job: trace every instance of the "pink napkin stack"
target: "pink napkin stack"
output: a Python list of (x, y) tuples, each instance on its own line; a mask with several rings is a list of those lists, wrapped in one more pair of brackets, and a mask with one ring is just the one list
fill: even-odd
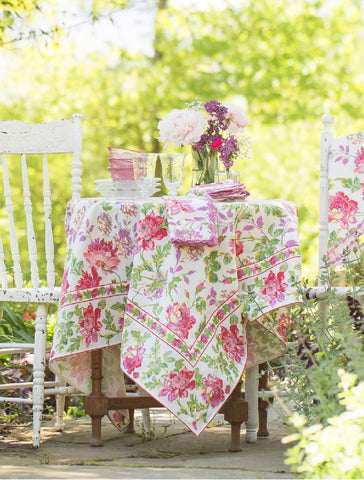
[(218, 243), (217, 220), (217, 210), (211, 199), (207, 196), (197, 197), (179, 197), (175, 199), (169, 198), (165, 198), (169, 233), (171, 242), (178, 246), (191, 246), (196, 247), (205, 246), (214, 246)]
[(108, 169), (114, 181), (127, 181), (134, 182), (133, 159), (136, 155), (142, 154), (136, 151), (123, 148), (115, 147), (108, 147), (110, 154), (109, 162), (111, 166)]
[(204, 195), (210, 196), (212, 200), (217, 201), (224, 201), (243, 200), (251, 194), (246, 190), (245, 185), (241, 183), (237, 183), (237, 181), (233, 179), (230, 179), (211, 184), (205, 184), (191, 187), (187, 195), (191, 194), (199, 196)]

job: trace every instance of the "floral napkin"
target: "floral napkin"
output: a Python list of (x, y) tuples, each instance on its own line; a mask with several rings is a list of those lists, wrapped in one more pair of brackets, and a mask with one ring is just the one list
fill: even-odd
[(217, 210), (211, 198), (207, 195), (203, 195), (200, 197), (181, 197), (174, 199), (166, 198), (166, 208), (168, 225), (171, 242), (179, 246), (187, 245), (188, 246), (200, 246), (202, 245), (213, 246), (217, 245), (218, 240), (217, 225)]
[(229, 179), (220, 182), (209, 184), (204, 184), (196, 186), (191, 187), (187, 195), (191, 194), (199, 196), (204, 195), (209, 195), (213, 201), (223, 201), (242, 200), (249, 196), (250, 194), (243, 183), (237, 183), (237, 181), (233, 179)]

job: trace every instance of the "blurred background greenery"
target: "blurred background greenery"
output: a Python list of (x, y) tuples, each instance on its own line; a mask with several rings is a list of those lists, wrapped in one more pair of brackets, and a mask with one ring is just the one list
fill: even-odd
[[(236, 103), (245, 109), (250, 122), (245, 132), (251, 137), (252, 149), (250, 159), (237, 162), (236, 167), (253, 198), (282, 198), (295, 202), (299, 215), (304, 277), (314, 282), (317, 274), (320, 133), (322, 114), (329, 112), (335, 116), (334, 134), (341, 135), (361, 130), (364, 104), (363, 0), (221, 0), (217, 1), (161, 0), (73, 0), (0, 0), (0, 118), (40, 122), (69, 117), (76, 112), (83, 113), (83, 196), (94, 196), (93, 180), (108, 177), (108, 145), (158, 152), (163, 147), (157, 140), (157, 122), (173, 108), (183, 108), (184, 104), (194, 99)], [(56, 189), (52, 216), (55, 220), (56, 264), (61, 275), (65, 248), (63, 217), (70, 190), (66, 169), (63, 163), (57, 166), (51, 181)], [(191, 158), (188, 158), (182, 194), (190, 187)], [(32, 165), (33, 181), (39, 181), (40, 162)], [(21, 215), (21, 187), (14, 213)], [(35, 208), (42, 208), (40, 199), (32, 199)], [(1, 199), (0, 210), (5, 206)]]

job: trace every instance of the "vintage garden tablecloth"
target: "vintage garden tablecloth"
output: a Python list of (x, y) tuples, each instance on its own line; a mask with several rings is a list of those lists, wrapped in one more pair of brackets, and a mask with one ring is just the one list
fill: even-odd
[(329, 195), (328, 228), (329, 235), (328, 240), (328, 259), (333, 264), (343, 263), (343, 254), (347, 250), (347, 260), (359, 259), (364, 229), (364, 131), (335, 138), (330, 146), (328, 171), (329, 179), (328, 191)]
[[(103, 389), (107, 395), (121, 396), (125, 395), (123, 371), (143, 389), (157, 399), (197, 435), (210, 423), (241, 377), (246, 367), (277, 357), (285, 342), (289, 327), (289, 306), (301, 301), (298, 294), (301, 277), (301, 262), (298, 234), (297, 212), (294, 203), (281, 200), (247, 200), (239, 202), (216, 202), (218, 245), (203, 244), (196, 246), (175, 244), (170, 241), (168, 220), (179, 205), (170, 206), (167, 212), (165, 198), (156, 198), (146, 203), (130, 200), (108, 200), (100, 199), (83, 199), (69, 203), (66, 218), (67, 248), (61, 298), (56, 323), (50, 363), (52, 370), (86, 393), (91, 391), (90, 368), (91, 349), (103, 348)], [(121, 418), (116, 412), (111, 419), (116, 425)]]

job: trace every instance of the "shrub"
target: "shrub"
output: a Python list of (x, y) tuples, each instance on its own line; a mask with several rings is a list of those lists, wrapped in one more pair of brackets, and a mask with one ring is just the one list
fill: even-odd
[(329, 478), (362, 479), (364, 472), (364, 382), (357, 383), (358, 379), (356, 375), (339, 370), (339, 374), (341, 377), (339, 398), (341, 398), (340, 404), (345, 408), (343, 412), (328, 419), (326, 428), (319, 424), (306, 427), (306, 418), (302, 415), (294, 415), (292, 421), (299, 432), (284, 439), (284, 443), (294, 441), (298, 442), (287, 451), (287, 458), (286, 463), (292, 466), (292, 471), (300, 474), (302, 478)]

